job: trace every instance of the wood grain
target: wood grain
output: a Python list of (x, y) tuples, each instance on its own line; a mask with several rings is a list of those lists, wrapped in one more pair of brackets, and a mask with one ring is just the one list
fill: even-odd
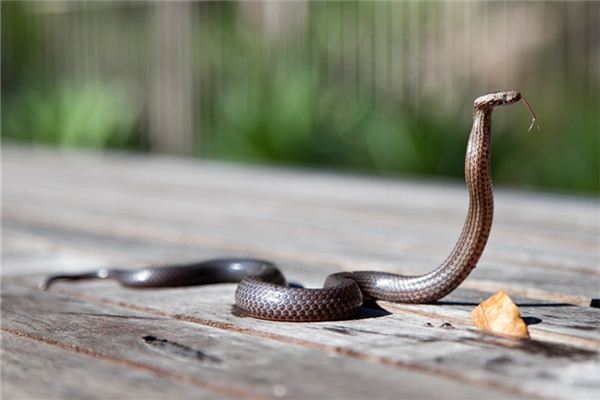
[[(155, 399), (170, 399), (178, 397), (205, 399), (214, 398), (215, 393), (188, 382), (174, 381), (164, 376), (160, 376), (155, 368), (136, 368), (131, 365), (120, 364), (103, 358), (83, 355), (64, 348), (55, 343), (50, 344), (36, 340), (26, 336), (2, 331), (2, 387), (0, 393), (4, 399), (62, 399), (71, 398), (86, 399), (109, 398), (132, 399), (148, 398)], [(223, 398), (238, 398), (221, 393), (218, 395)]]
[[(99, 305), (55, 292), (46, 292), (11, 284), (9, 279), (2, 287), (3, 325), (2, 330), (10, 335), (69, 351), (75, 355), (82, 355), (153, 374), (176, 383), (186, 383), (197, 386), (218, 396), (245, 398), (267, 398), (271, 397), (316, 398), (328, 393), (343, 398), (365, 398), (375, 393), (384, 397), (394, 396), (399, 381), (403, 382), (403, 393), (410, 398), (430, 398), (443, 389), (457, 398), (487, 396), (502, 398), (514, 392), (509, 388), (463, 387), (459, 381), (442, 376), (433, 376), (418, 369), (400, 368), (324, 352), (294, 343), (269, 340), (256, 340), (255, 336), (231, 329), (222, 329), (208, 325), (198, 324), (164, 315), (154, 315), (131, 307)], [(423, 390), (425, 382), (436, 387)]]
[[(51, 221), (58, 211), (65, 222), (81, 223), (83, 229), (100, 229), (107, 219), (118, 225), (115, 234), (155, 236), (156, 227), (161, 228), (173, 241), (181, 237), (192, 245), (278, 256), (296, 259), (310, 252), (315, 263), (326, 263), (343, 268), (354, 268), (358, 265), (407, 273), (423, 272), (440, 262), (454, 242), (466, 211), (466, 196), (463, 188), (456, 186), (438, 188), (424, 185), (373, 181), (344, 177), (337, 180), (330, 176), (310, 175), (314, 200), (296, 188), (309, 185), (293, 171), (279, 171), (270, 175), (263, 170), (240, 171), (210, 164), (202, 169), (186, 163), (166, 168), (164, 161), (136, 160), (145, 168), (158, 171), (157, 177), (152, 174), (125, 173), (111, 160), (106, 171), (98, 172), (92, 163), (86, 168), (52, 167), (49, 171), (61, 170), (58, 177), (43, 179), (33, 165), (14, 174), (21, 184), (13, 184), (16, 199), (13, 203), (10, 196), (5, 196), (5, 213), (23, 218), (33, 213)], [(598, 214), (598, 206), (585, 200), (536, 197), (530, 200), (509, 192), (497, 194), (497, 217), (489, 244), (480, 264), (487, 267), (475, 269), (471, 282), (500, 282), (504, 286), (513, 285), (527, 295), (522, 282), (542, 275), (544, 279), (530, 285), (551, 299), (553, 293), (565, 296), (574, 287), (568, 280), (574, 270), (583, 296), (572, 300), (584, 304), (597, 294), (596, 279), (600, 279), (598, 246), (598, 220), (590, 217)], [(95, 183), (84, 191), (76, 192), (65, 198), (62, 194), (78, 181), (90, 180), (90, 173)], [(162, 180), (164, 169), (171, 170), (172, 179)], [(442, 196), (445, 202), (431, 205), (431, 200)], [(502, 204), (511, 205), (504, 218)], [(362, 184), (369, 197), (356, 189)], [(22, 202), (23, 198), (36, 198), (35, 202)], [(175, 167), (189, 167), (185, 174)], [(157, 210), (169, 209), (170, 213), (156, 213)], [(577, 229), (570, 229), (573, 222), (578, 224)], [(261, 180), (249, 177), (254, 172)], [(567, 288), (560, 289), (565, 279)]]
[[(232, 314), (233, 284), (176, 289), (136, 291), (105, 282), (62, 284), (46, 294), (35, 287), (47, 272), (84, 270), (107, 266), (133, 267), (233, 255), (264, 257), (278, 262), (291, 281), (319, 287), (327, 274), (341, 270), (374, 269), (410, 273), (426, 272), (441, 261), (456, 239), (466, 211), (466, 194), (461, 184), (380, 179), (285, 169), (277, 169), (124, 154), (66, 154), (9, 147), (3, 151), (2, 302), (2, 394), (9, 398), (204, 397), (265, 398), (326, 398), (504, 397), (591, 398), (600, 391), (600, 311), (588, 305), (599, 296), (600, 209), (596, 200), (497, 190), (497, 215), (488, 247), (474, 274), (456, 291), (435, 305), (408, 305), (379, 302), (380, 308), (364, 308), (359, 318), (347, 321), (299, 324), (259, 321)], [(475, 305), (500, 288), (507, 290), (521, 310), (534, 340), (519, 342), (480, 334), (472, 326), (469, 315)]]

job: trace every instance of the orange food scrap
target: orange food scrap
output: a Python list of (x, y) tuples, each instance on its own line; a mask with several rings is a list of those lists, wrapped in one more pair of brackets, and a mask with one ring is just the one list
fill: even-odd
[(494, 295), (480, 303), (472, 312), (472, 319), (476, 327), (485, 332), (523, 339), (529, 339), (529, 333), (526, 325), (521, 316), (518, 308), (506, 293), (502, 289)]

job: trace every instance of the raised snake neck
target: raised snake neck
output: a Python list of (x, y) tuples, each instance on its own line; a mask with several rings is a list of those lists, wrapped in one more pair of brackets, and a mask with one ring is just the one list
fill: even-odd
[(493, 197), (490, 174), (491, 118), (495, 106), (512, 104), (521, 100), (521, 93), (511, 91), (488, 94), (477, 98), (474, 103), (473, 123), (468, 142), (465, 160), (465, 178), (469, 195), (469, 206), (467, 216), (458, 241), (444, 262), (432, 272), (417, 276), (407, 276), (384, 272), (368, 271), (344, 272), (329, 275), (322, 289), (293, 288), (286, 286), (285, 279), (277, 267), (268, 261), (249, 259), (220, 259), (185, 265), (152, 267), (135, 270), (101, 270), (80, 274), (50, 276), (41, 286), (46, 289), (57, 280), (100, 279), (115, 279), (125, 286), (138, 288), (187, 286), (221, 282), (240, 282), (235, 293), (236, 304), (247, 314), (257, 318), (285, 321), (319, 321), (346, 318), (355, 314), (363, 303), (363, 297), (408, 303), (425, 303), (437, 301), (458, 287), (475, 267), (485, 248), (491, 229), (493, 217)]

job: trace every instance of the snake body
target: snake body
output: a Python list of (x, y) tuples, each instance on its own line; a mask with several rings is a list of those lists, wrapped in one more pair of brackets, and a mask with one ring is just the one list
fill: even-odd
[(368, 271), (342, 272), (328, 276), (323, 288), (315, 289), (288, 287), (283, 275), (275, 265), (268, 261), (252, 259), (219, 259), (184, 265), (152, 267), (134, 270), (104, 269), (81, 274), (51, 276), (42, 285), (45, 289), (57, 280), (101, 279), (113, 279), (128, 287), (147, 288), (187, 286), (223, 282), (239, 282), (235, 295), (236, 304), (247, 314), (257, 318), (284, 321), (320, 321), (346, 318), (355, 314), (363, 303), (363, 298), (381, 299), (395, 302), (416, 303), (426, 303), (435, 301), (443, 297), (459, 286), (474, 268), (483, 252), (490, 233), (493, 217), (493, 198), (490, 171), (491, 131), (491, 114), (496, 106), (513, 104), (521, 100), (521, 94), (512, 90), (484, 95), (474, 101), (473, 122), (465, 158), (465, 179), (469, 195), (469, 206), (467, 216), (458, 241), (444, 262), (432, 272), (417, 276), (407, 276), (384, 272)]

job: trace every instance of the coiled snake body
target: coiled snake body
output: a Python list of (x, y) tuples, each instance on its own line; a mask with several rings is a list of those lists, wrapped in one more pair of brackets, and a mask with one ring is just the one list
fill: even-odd
[[(220, 259), (185, 265), (153, 267), (135, 270), (101, 270), (75, 275), (55, 275), (48, 278), (41, 286), (46, 289), (57, 280), (100, 279), (113, 279), (128, 287), (147, 288), (185, 286), (224, 282), (240, 282), (235, 293), (236, 304), (246, 313), (257, 318), (285, 321), (319, 321), (346, 318), (356, 313), (363, 302), (363, 297), (409, 303), (426, 303), (436, 301), (451, 292), (466, 278), (476, 265), (485, 247), (491, 228), (493, 216), (493, 198), (490, 173), (491, 117), (495, 106), (517, 103), (522, 98), (520, 92), (506, 91), (481, 96), (474, 101), (473, 125), (468, 142), (465, 160), (465, 178), (469, 194), (468, 214), (458, 241), (445, 261), (432, 272), (418, 276), (405, 276), (392, 273), (369, 271), (343, 272), (329, 275), (322, 289), (311, 289), (288, 287), (282, 274), (275, 265), (267, 261), (251, 259)], [(527, 104), (535, 121), (535, 116)]]

